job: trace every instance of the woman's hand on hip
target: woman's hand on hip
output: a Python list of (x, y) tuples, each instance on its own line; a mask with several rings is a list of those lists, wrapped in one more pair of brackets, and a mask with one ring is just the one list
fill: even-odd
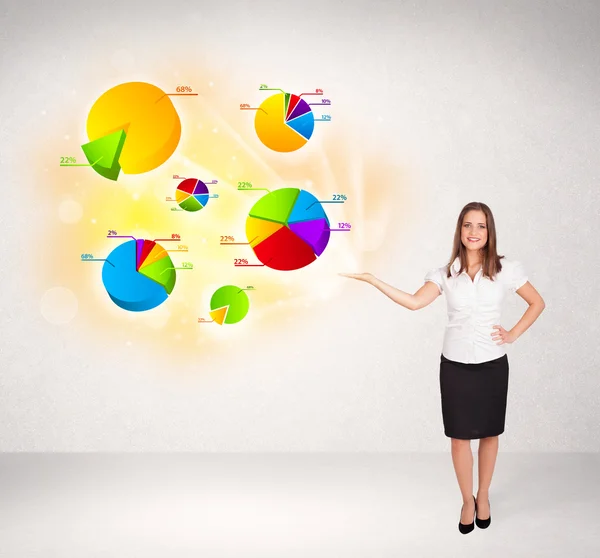
[(492, 333), (491, 334), (493, 341), (501, 341), (496, 343), (496, 345), (501, 345), (506, 343), (508, 344), (513, 343), (517, 339), (515, 335), (509, 331), (505, 330), (501, 325), (494, 325), (493, 329), (499, 330)]

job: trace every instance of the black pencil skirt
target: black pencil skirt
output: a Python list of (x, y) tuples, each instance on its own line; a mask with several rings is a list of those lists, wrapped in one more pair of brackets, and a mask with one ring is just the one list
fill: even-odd
[(509, 368), (507, 355), (483, 363), (467, 364), (449, 360), (441, 353), (440, 372), (440, 387), (444, 432), (447, 437), (461, 439), (477, 439), (499, 435), (504, 432), (508, 390)]

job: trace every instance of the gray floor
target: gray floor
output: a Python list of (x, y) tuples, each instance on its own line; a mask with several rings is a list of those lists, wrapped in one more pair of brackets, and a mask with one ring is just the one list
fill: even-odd
[(491, 492), (492, 526), (463, 536), (457, 530), (461, 502), (449, 454), (153, 454), (0, 454), (0, 557), (88, 557), (208, 557), (312, 558), (355, 557), (552, 557), (600, 555), (600, 454), (517, 454), (500, 452)]

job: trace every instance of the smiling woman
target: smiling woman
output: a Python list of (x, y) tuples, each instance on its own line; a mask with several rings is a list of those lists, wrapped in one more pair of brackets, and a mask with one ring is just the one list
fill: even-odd
[[(411, 310), (423, 309), (444, 292), (447, 297), (448, 321), (445, 332), (439, 372), (442, 414), (445, 435), (451, 439), (452, 460), (463, 500), (458, 530), (465, 535), (473, 530), (476, 522), (479, 528), (487, 528), (491, 521), (488, 495), (497, 455), (499, 435), (504, 432), (508, 389), (509, 365), (505, 345), (513, 342), (529, 328), (546, 306), (543, 299), (529, 281), (522, 263), (498, 255), (495, 221), (490, 209), (485, 203), (471, 202), (463, 207), (457, 220), (451, 257), (446, 265), (431, 269), (425, 276), (425, 284), (414, 294), (406, 293), (387, 284), (368, 273), (342, 275), (370, 283), (395, 302)], [(499, 325), (503, 301), (507, 292), (517, 293), (530, 305), (517, 324), (509, 332)], [(473, 495), (473, 459), (470, 443), (471, 439), (479, 439), (479, 485), (476, 501)], [(480, 515), (469, 523), (478, 509)]]
[(485, 214), (480, 211), (471, 211), (468, 218), (465, 216), (461, 234), (463, 242), (466, 240), (471, 246), (478, 248), (486, 244), (488, 233), (487, 234), (486, 218)]

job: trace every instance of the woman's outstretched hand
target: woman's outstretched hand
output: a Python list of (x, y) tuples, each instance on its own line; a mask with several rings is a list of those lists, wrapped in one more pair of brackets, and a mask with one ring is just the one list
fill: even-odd
[(338, 275), (366, 282), (379, 290), (389, 298), (398, 304), (410, 310), (416, 309), (415, 300), (415, 296), (387, 284), (370, 273), (338, 273)]
[(367, 282), (371, 282), (374, 277), (371, 273), (339, 273), (339, 275), (350, 278), (358, 280)]

